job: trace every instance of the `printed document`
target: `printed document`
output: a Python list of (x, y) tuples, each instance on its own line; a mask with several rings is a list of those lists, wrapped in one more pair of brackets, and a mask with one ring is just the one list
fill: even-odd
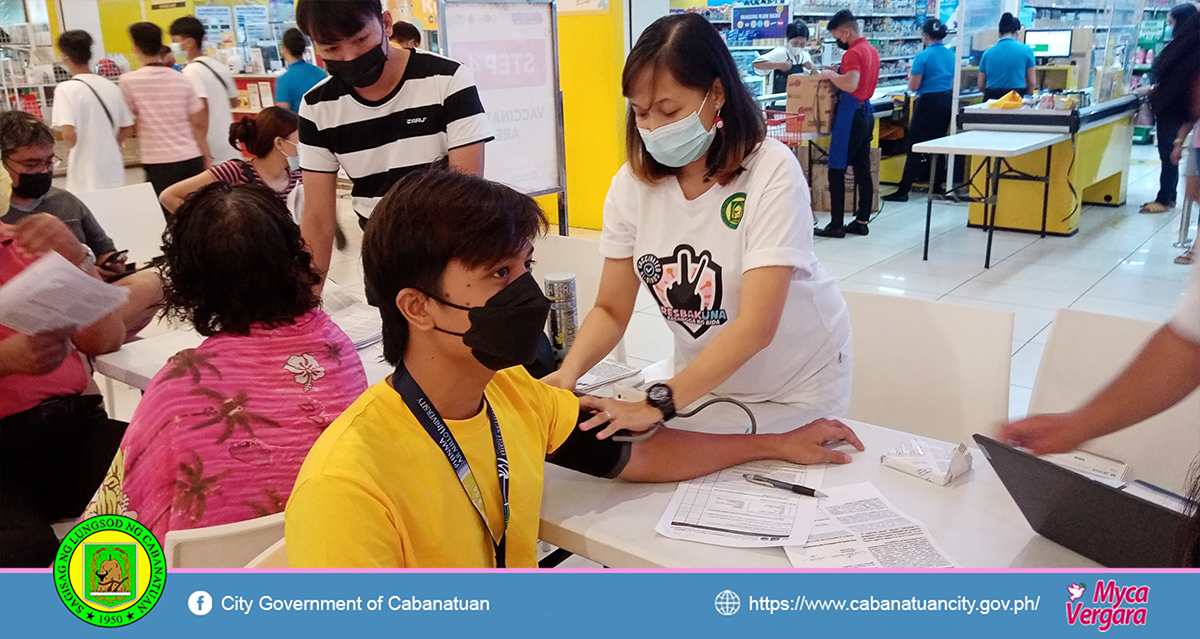
[(691, 481), (681, 482), (666, 511), (656, 527), (656, 531), (666, 537), (731, 547), (750, 548), (802, 545), (808, 540), (810, 530), (818, 514), (816, 498), (799, 495), (790, 491), (751, 483), (744, 478), (743, 474), (758, 474), (782, 481), (820, 489), (825, 465), (805, 466), (773, 460), (744, 463)]
[(937, 544), (924, 526), (899, 512), (869, 481), (851, 485), (822, 489), (829, 497), (820, 499), (819, 507), (821, 512), (814, 524), (807, 543), (802, 547), (784, 547), (790, 562), (794, 568), (941, 568), (958, 566)]
[(0, 324), (27, 335), (34, 335), (65, 328), (82, 328), (88, 326), (117, 309), (128, 297), (128, 288), (105, 283), (84, 273), (56, 252), (48, 252), (23, 270), (0, 288)]

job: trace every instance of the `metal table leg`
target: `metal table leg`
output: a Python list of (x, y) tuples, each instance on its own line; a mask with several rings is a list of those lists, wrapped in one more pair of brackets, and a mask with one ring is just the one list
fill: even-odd
[[(932, 185), (927, 191), (927, 206), (925, 226), (923, 261), (928, 261), (929, 248), (931, 224), (931, 212), (934, 195)], [(935, 153), (931, 155), (931, 167), (932, 175), (936, 175), (939, 154)]]
[(991, 256), (998, 204), (998, 194), (1000, 170), (1002, 159), (998, 158), (990, 158), (992, 163), (991, 168), (991, 187), (990, 191), (991, 209), (991, 214), (990, 221), (986, 219), (987, 213), (987, 208), (985, 205), (985, 223), (988, 234), (987, 246), (985, 258), (985, 268), (990, 268), (990, 264)]
[(1047, 231), (1048, 207), (1048, 200), (1051, 176), (1052, 158), (1052, 145), (1046, 147), (1047, 151), (1046, 167), (1043, 185), (1043, 204), (1041, 230), (1041, 237), (1045, 239)]

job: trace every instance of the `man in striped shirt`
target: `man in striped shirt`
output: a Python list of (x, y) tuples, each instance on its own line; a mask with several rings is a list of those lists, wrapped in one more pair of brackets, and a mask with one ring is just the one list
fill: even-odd
[(121, 77), (119, 86), (135, 119), (143, 166), (157, 196), (173, 184), (203, 172), (210, 164), (210, 153), (207, 141), (208, 115), (191, 82), (181, 73), (165, 66), (158, 60), (162, 47), (162, 29), (153, 23), (139, 22), (130, 26), (129, 31), (139, 60), (143, 66)]
[(393, 19), (378, 0), (297, 0), (296, 24), (312, 41), (331, 76), (305, 94), (300, 109), (300, 164), (304, 175), (305, 197), (302, 231), (320, 273), (328, 271), (336, 222), (336, 183), (338, 170), (342, 168), (353, 182), (353, 207), (363, 226), (379, 199), (404, 175), (438, 166), (482, 176), (484, 167), (484, 144), (494, 137), (469, 69), (453, 60), (419, 50), (397, 49), (389, 45)]

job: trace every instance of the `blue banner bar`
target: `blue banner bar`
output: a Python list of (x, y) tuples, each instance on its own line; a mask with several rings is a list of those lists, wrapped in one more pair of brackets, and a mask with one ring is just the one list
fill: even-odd
[(119, 629), (93, 627), (71, 613), (59, 598), (50, 572), (0, 573), (0, 593), (7, 637), (69, 637), (94, 635), (180, 639), (188, 637), (353, 637), (378, 632), (386, 636), (423, 637), (452, 631), (454, 635), (542, 637), (744, 637), (756, 632), (773, 632), (787, 638), (825, 632), (837, 637), (860, 637), (875, 631), (879, 637), (1012, 637), (1115, 636), (1170, 637), (1196, 636), (1195, 609), (1200, 588), (1200, 571), (987, 573), (971, 572), (919, 573), (682, 573), (606, 571), (420, 572), (356, 573), (247, 572), (223, 573), (170, 572), (158, 604), (139, 620)]

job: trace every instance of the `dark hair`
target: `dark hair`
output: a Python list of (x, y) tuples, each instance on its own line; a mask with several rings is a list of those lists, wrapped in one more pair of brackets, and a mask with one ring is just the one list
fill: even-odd
[(298, 227), (276, 193), (260, 185), (215, 183), (195, 191), (170, 219), (163, 237), (164, 316), (190, 321), (198, 332), (206, 337), (219, 333), (248, 334), (252, 325), (261, 323), (273, 327), (291, 324), (295, 318), (317, 307), (320, 301), (313, 288), (320, 282)]
[(786, 38), (789, 40), (797, 38), (809, 38), (809, 30), (806, 24), (803, 21), (797, 20), (788, 25), (786, 29)]
[(63, 32), (58, 39), (57, 44), (64, 57), (76, 64), (86, 65), (91, 60), (92, 54), (91, 48), (94, 42), (93, 37), (85, 30), (69, 30)]
[(398, 43), (409, 41), (415, 41), (418, 46), (421, 42), (421, 32), (411, 23), (404, 21), (397, 21), (393, 23), (391, 41)]
[[(721, 110), (722, 124), (706, 157), (707, 177), (715, 179), (722, 184), (727, 184), (742, 172), (745, 159), (759, 147), (765, 137), (765, 124), (760, 110), (743, 83), (729, 50), (712, 25), (698, 13), (671, 14), (658, 19), (645, 29), (628, 56), (622, 78), (622, 95), (629, 97), (635, 82), (644, 71), (653, 74), (666, 69), (682, 86), (709, 92), (717, 79), (721, 81), (725, 94), (725, 102)], [(631, 169), (640, 180), (653, 183), (678, 171), (656, 161), (646, 150), (630, 106), (627, 114), (626, 131), (627, 153)]]
[(1174, 19), (1175, 23), (1174, 28), (1177, 29), (1184, 25), (1197, 15), (1198, 9), (1192, 2), (1188, 1), (1171, 8), (1168, 14), (1170, 18)]
[(922, 32), (935, 40), (943, 40), (946, 36), (948, 32), (946, 25), (939, 20), (932, 18), (925, 21), (922, 27)]
[(1158, 119), (1168, 121), (1191, 122), (1195, 116), (1192, 110), (1200, 106), (1194, 104), (1194, 93), (1195, 83), (1200, 82), (1200, 39), (1200, 19), (1192, 19), (1175, 28), (1173, 38), (1163, 49), (1160, 55), (1155, 58), (1152, 71), (1156, 81), (1150, 100), (1153, 112)]
[(162, 30), (158, 25), (148, 22), (137, 22), (129, 26), (128, 30), (135, 48), (143, 54), (149, 56), (160, 56), (163, 45), (162, 38)]
[(379, 300), (383, 326), (384, 357), (390, 364), (397, 364), (406, 352), (409, 334), (407, 320), (395, 305), (395, 297), (404, 289), (413, 288), (441, 296), (441, 277), (451, 261), (457, 260), (472, 268), (493, 264), (523, 251), (526, 245), (547, 230), (547, 222), (542, 210), (533, 199), (506, 186), (471, 175), (441, 170), (432, 170), (408, 175), (397, 182), (377, 205), (365, 228), (362, 255), (366, 285)]
[(50, 128), (39, 118), (27, 112), (13, 110), (0, 113), (0, 157), (7, 157), (22, 148), (33, 146), (54, 146), (55, 142), (54, 135)]
[(1179, 540), (1178, 553), (1180, 557), (1180, 566), (1190, 568), (1200, 568), (1200, 456), (1192, 462), (1186, 483), (1190, 488), (1186, 495), (1188, 506), (1183, 513), (1189, 518), (1181, 530)]
[(298, 28), (289, 28), (283, 35), (281, 43), (284, 48), (295, 58), (300, 59), (303, 55), (307, 47), (307, 43), (303, 34)]
[(857, 20), (849, 9), (842, 9), (834, 14), (827, 25), (827, 31), (831, 31), (839, 28), (849, 23), (857, 32), (858, 28)]
[(235, 148), (239, 148), (239, 142), (245, 149), (256, 157), (263, 158), (270, 154), (274, 147), (274, 139), (279, 138), (286, 138), (298, 129), (298, 115), (289, 109), (273, 106), (264, 108), (253, 118), (246, 116), (230, 125), (229, 144)]
[(184, 16), (177, 19), (170, 25), (169, 32), (171, 36), (180, 36), (193, 39), (198, 47), (202, 45), (205, 34), (205, 27), (198, 19), (193, 16)]
[(1007, 12), (1002, 15), (998, 28), (1000, 34), (1018, 32), (1022, 27), (1021, 22), (1011, 13)]
[(352, 36), (360, 31), (371, 21), (380, 21), (383, 8), (380, 0), (296, 0), (295, 22), (302, 32), (316, 42), (330, 44)]

